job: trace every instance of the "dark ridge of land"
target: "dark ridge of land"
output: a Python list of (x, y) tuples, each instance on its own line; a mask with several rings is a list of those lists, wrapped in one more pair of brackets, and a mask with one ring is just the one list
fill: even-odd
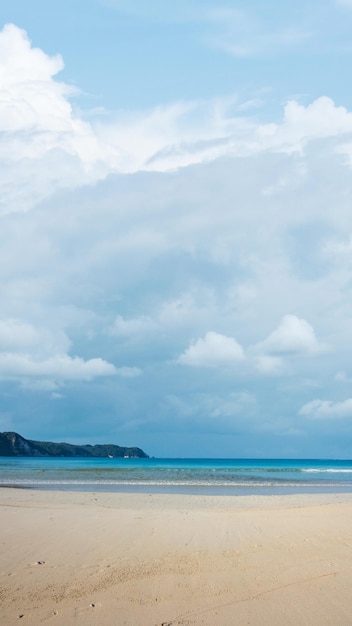
[(43, 442), (39, 441), (27, 440), (17, 433), (13, 432), (4, 432), (0, 434), (0, 456), (49, 457), (106, 457), (121, 458), (125, 457), (132, 458), (148, 458), (148, 455), (141, 449), (137, 447), (125, 447), (112, 444), (82, 445), (75, 445), (66, 443)]

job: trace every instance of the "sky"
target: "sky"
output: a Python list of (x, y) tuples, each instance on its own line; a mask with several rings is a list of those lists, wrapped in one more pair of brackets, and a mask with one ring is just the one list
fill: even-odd
[(352, 0), (263, 0), (179, 0), (176, 4), (159, 0), (3, 0), (0, 15), (0, 431), (16, 431), (28, 439), (138, 446), (155, 457), (352, 458), (352, 93), (350, 88)]

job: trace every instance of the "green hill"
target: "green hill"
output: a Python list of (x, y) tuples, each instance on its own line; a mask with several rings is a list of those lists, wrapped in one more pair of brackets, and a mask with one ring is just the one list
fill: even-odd
[(39, 441), (27, 440), (17, 433), (13, 432), (0, 433), (0, 456), (50, 457), (111, 457), (148, 458), (148, 456), (144, 451), (137, 447), (122, 447), (114, 444), (82, 445), (74, 445), (66, 443), (43, 442)]

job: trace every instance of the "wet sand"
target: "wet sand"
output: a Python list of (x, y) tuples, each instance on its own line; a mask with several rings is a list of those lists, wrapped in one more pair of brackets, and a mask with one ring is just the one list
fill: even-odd
[(152, 626), (184, 624), (215, 626), (221, 625), (350, 626), (352, 621), (352, 494), (227, 497), (154, 494), (53, 492), (12, 489), (1, 489), (0, 494), (0, 606), (1, 624), (47, 625)]

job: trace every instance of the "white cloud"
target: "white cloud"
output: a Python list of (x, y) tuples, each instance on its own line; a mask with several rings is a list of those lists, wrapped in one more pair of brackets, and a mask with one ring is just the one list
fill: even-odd
[(117, 370), (114, 365), (100, 358), (85, 360), (77, 356), (71, 356), (67, 353), (71, 342), (65, 333), (61, 330), (55, 331), (37, 327), (27, 322), (15, 319), (0, 320), (0, 379), (17, 380), (25, 387), (29, 385), (32, 388), (55, 389), (57, 382), (72, 380), (88, 381), (98, 377), (116, 375), (127, 376), (136, 375), (133, 368), (121, 368), (122, 371)]
[[(195, 164), (214, 160), (223, 156), (249, 156), (268, 151), (279, 152), (302, 152), (308, 141), (335, 136), (343, 137), (352, 131), (352, 114), (344, 107), (335, 105), (332, 99), (324, 96), (305, 106), (293, 100), (287, 102), (284, 109), (282, 122), (262, 124), (241, 114), (241, 103), (234, 98), (219, 98), (208, 101), (181, 102), (157, 108), (149, 112), (145, 112), (122, 121), (117, 120), (113, 125), (100, 126), (99, 131), (101, 137), (119, 147), (125, 153), (122, 171), (129, 172), (142, 170), (163, 172)], [(336, 147), (337, 152), (348, 151), (348, 146)]]
[(234, 338), (225, 336), (211, 331), (206, 333), (205, 337), (199, 339), (190, 345), (187, 349), (178, 359), (178, 363), (191, 366), (200, 367), (213, 367), (230, 366), (244, 359), (243, 349)]
[(271, 333), (266, 339), (255, 346), (256, 351), (272, 355), (307, 355), (320, 353), (327, 347), (317, 341), (313, 327), (305, 320), (299, 318), (294, 315), (285, 315), (282, 319), (278, 328)]
[(0, 351), (5, 351), (20, 350), (25, 351), (29, 350), (43, 354), (49, 354), (53, 352), (66, 352), (70, 346), (70, 341), (66, 334), (62, 331), (58, 330), (54, 332), (46, 329), (36, 327), (29, 323), (21, 320), (13, 319), (0, 319)]
[(352, 399), (350, 398), (344, 401), (335, 403), (332, 401), (316, 399), (304, 405), (299, 411), (299, 415), (307, 416), (313, 418), (320, 419), (347, 418), (352, 417)]
[(71, 87), (57, 80), (56, 75), (64, 67), (61, 56), (50, 57), (41, 50), (32, 46), (25, 31), (10, 23), (0, 33), (0, 168), (0, 213), (26, 210), (51, 195), (59, 188), (72, 188), (97, 182), (112, 172), (129, 173), (140, 171), (166, 172), (191, 165), (210, 161), (226, 155), (237, 157), (257, 155), (263, 152), (301, 152), (310, 140), (334, 136), (340, 138), (340, 144), (333, 149), (349, 154), (350, 149), (345, 136), (352, 131), (352, 114), (343, 107), (337, 107), (331, 99), (325, 97), (319, 98), (306, 107), (292, 100), (285, 107), (282, 123), (263, 123), (243, 114), (243, 104), (235, 97), (217, 98), (207, 101), (179, 101), (146, 111), (113, 114), (90, 123), (74, 111), (70, 101), (74, 94)]
[(73, 113), (69, 98), (73, 93), (72, 87), (54, 80), (55, 75), (63, 68), (63, 61), (60, 56), (50, 57), (40, 49), (32, 47), (25, 31), (12, 24), (7, 24), (0, 33), (0, 163), (2, 171), (1, 182), (1, 212), (5, 213), (14, 210), (23, 210), (49, 195), (59, 187), (74, 186), (96, 180), (107, 173), (106, 166), (101, 167), (101, 161), (106, 160), (108, 151), (97, 138), (89, 125)]
[(89, 381), (96, 377), (104, 376), (108, 376), (116, 374), (116, 368), (112, 364), (107, 362), (100, 358), (94, 358), (86, 361), (78, 356), (72, 357), (66, 354), (58, 354), (46, 359), (38, 360), (33, 359), (30, 355), (21, 353), (0, 353), (0, 377), (7, 379), (26, 377), (46, 377), (61, 381), (74, 380), (84, 380)]
[[(1, 32), (0, 39), (1, 110), (0, 131), (11, 132), (37, 130), (41, 131), (50, 130), (70, 130), (68, 122), (71, 114), (70, 107), (66, 99), (69, 90), (66, 85), (53, 82), (52, 77), (65, 67), (61, 56), (49, 57), (41, 50), (37, 48), (32, 48), (25, 32), (13, 24), (6, 24)], [(35, 99), (32, 107), (30, 103), (31, 98)], [(12, 106), (15, 101), (17, 106)], [(50, 109), (50, 103), (54, 108)]]
[[(277, 138), (279, 143), (282, 143), (282, 150), (287, 145), (288, 150), (293, 150), (308, 140), (341, 135), (352, 132), (352, 115), (344, 106), (336, 106), (332, 99), (324, 96), (317, 99), (309, 105), (305, 106), (295, 101), (290, 101), (286, 104), (284, 112), (284, 121), (281, 131), (278, 128)], [(272, 146), (275, 147), (275, 141)]]

